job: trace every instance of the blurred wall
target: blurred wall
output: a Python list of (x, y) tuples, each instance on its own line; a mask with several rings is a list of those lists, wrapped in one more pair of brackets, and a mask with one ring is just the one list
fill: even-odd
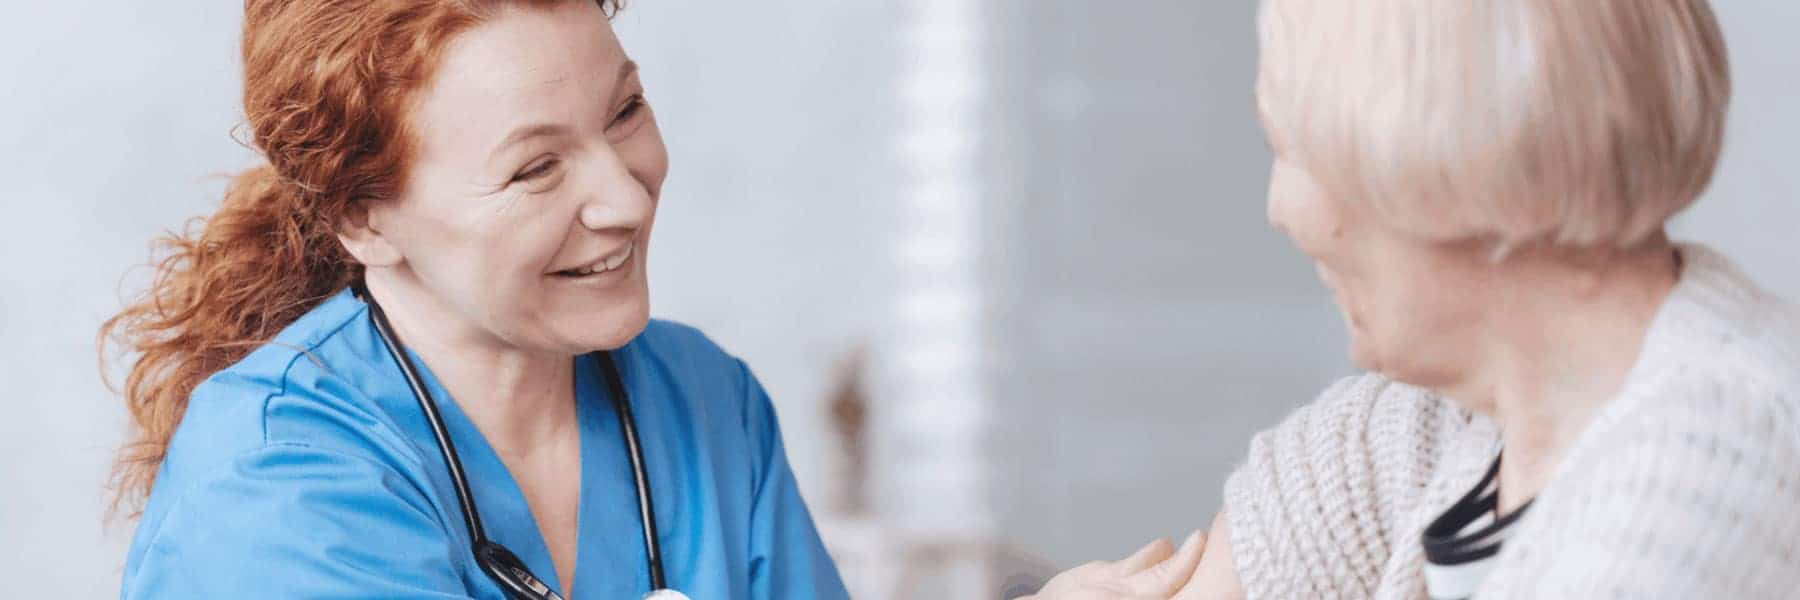
[(1007, 2), (997, 61), (1006, 94), (995, 106), (1005, 120), (1001, 135), (1019, 181), (1002, 208), (1010, 232), (998, 252), (1006, 303), (995, 324), (1008, 366), (994, 377), (1003, 424), (995, 429), (997, 461), (1010, 467), (993, 485), (1007, 541), (1064, 565), (1123, 554), (1155, 535), (1178, 537), (1207, 524), (1218, 505), (1219, 484), (1252, 435), (1347, 371), (1338, 317), (1306, 264), (1266, 222), (1263, 195), (1268, 159), (1254, 116), (1251, 91), (1255, 67), (1254, 2), (1167, 2), (1115, 4), (1063, 0)]
[(1800, 301), (1800, 172), (1795, 163), (1796, 148), (1800, 143), (1800, 52), (1800, 43), (1793, 31), (1800, 23), (1800, 3), (1771, 0), (1721, 0), (1713, 3), (1730, 45), (1734, 80), (1734, 93), (1725, 154), (1709, 194), (1675, 222), (1675, 237), (1703, 241), (1733, 257), (1752, 277), (1790, 300)]
[(238, 111), (235, 40), (238, 15), (234, 6), (216, 5), (214, 10), (168, 10), (163, 3), (76, 1), (14, 7), (0, 23), (0, 70), (7, 79), (0, 91), (0, 177), (7, 229), (0, 237), (0, 341), (0, 381), (6, 384), (6, 416), (0, 420), (0, 573), (11, 596), (115, 597), (129, 529), (106, 532), (101, 522), (106, 496), (101, 488), (124, 421), (122, 405), (97, 379), (94, 339), (99, 321), (120, 307), (116, 291), (128, 268), (146, 262), (151, 237), (215, 206), (223, 182), (215, 176), (249, 165), (248, 154), (228, 137)]
[(671, 155), (671, 173), (663, 191), (651, 261), (653, 313), (697, 326), (731, 352), (745, 359), (776, 401), (786, 436), (787, 450), (809, 498), (823, 494), (824, 455), (832, 449), (821, 404), (832, 383), (833, 367), (857, 346), (868, 343), (891, 308), (889, 247), (895, 172), (890, 150), (894, 133), (892, 7), (877, 3), (840, 3), (799, 0), (739, 2), (662, 0), (630, 3), (614, 24), (627, 51), (637, 60)]

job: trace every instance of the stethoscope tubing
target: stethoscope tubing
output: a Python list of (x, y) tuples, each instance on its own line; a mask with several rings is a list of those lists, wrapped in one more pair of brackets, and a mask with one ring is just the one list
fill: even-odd
[[(367, 290), (359, 285), (354, 291), (368, 307), (379, 338), (400, 369), (429, 424), (438, 447), (450, 473), (473, 548), (479, 548), (488, 541), (463, 467), (441, 416), (429, 392), (401, 346), (385, 313)], [(621, 424), (623, 440), (632, 468), (651, 590), (664, 590), (666, 586), (658, 532), (646, 466), (627, 391), (610, 352), (595, 352), (591, 356), (597, 366), (605, 373), (613, 405)]]
[(454, 444), (431, 396), (399, 344), (384, 311), (364, 290), (363, 295), (370, 312), (379, 337), (407, 381), (417, 403), (426, 417), (441, 455), (448, 467), (464, 518), (464, 522), (475, 546), (487, 540), (483, 526)]
[(650, 585), (654, 591), (666, 588), (660, 547), (647, 471), (635, 424), (635, 420), (622, 379), (609, 351), (592, 354), (594, 360), (608, 375), (608, 382), (615, 409), (622, 426), (624, 444), (631, 462), (649, 572)]

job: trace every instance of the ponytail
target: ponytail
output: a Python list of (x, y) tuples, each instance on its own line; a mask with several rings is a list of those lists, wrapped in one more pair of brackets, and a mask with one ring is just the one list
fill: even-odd
[(191, 220), (183, 233), (167, 235), (156, 242), (162, 258), (154, 260), (154, 281), (145, 293), (103, 324), (97, 337), (103, 368), (109, 341), (136, 355), (121, 391), (135, 427), (135, 434), (120, 451), (112, 468), (113, 512), (123, 504), (133, 507), (133, 516), (150, 489), (192, 392), (206, 377), (238, 361), (318, 303), (348, 284), (361, 270), (342, 252), (331, 223), (323, 222), (301, 187), (281, 177), (267, 164), (238, 174), (229, 184), (221, 208), (209, 218)]

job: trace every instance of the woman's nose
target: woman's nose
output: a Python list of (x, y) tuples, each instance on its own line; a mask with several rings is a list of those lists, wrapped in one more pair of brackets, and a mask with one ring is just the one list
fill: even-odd
[(592, 192), (586, 195), (585, 202), (579, 212), (579, 219), (583, 227), (596, 231), (612, 229), (636, 229), (644, 226), (652, 213), (654, 201), (644, 184), (635, 177), (615, 153), (607, 151), (597, 160), (598, 174), (594, 179)]
[(599, 231), (610, 229), (633, 228), (638, 227), (637, 220), (630, 217), (626, 211), (622, 211), (610, 201), (604, 199), (584, 205), (580, 211), (580, 221), (583, 227), (590, 230)]

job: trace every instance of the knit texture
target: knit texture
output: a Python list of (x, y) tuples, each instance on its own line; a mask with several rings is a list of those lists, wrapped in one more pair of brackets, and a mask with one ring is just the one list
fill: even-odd
[[(1477, 598), (1778, 598), (1800, 593), (1800, 309), (1758, 289), (1722, 257), (1702, 246), (1684, 245), (1682, 277), (1653, 320), (1636, 363), (1619, 391), (1565, 453), (1554, 475), (1510, 535)], [(1426, 598), (1420, 535), (1427, 524), (1479, 480), (1500, 448), (1500, 430), (1493, 421), (1423, 389), (1368, 374), (1341, 380), (1274, 428), (1254, 437), (1246, 461), (1226, 481), (1225, 500), (1237, 573), (1250, 598)]]

